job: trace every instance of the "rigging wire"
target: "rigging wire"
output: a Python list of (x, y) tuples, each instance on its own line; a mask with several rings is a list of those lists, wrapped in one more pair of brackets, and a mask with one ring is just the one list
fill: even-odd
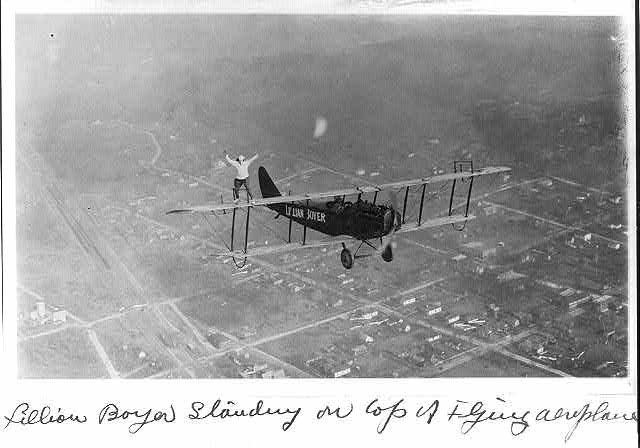
[(288, 243), (288, 240), (278, 234), (278, 232), (269, 226), (263, 221), (257, 218), (254, 218), (257, 222), (259, 224), (273, 234), (277, 239), (281, 239), (283, 242)]
[[(410, 186), (410, 195), (412, 196), (411, 202), (407, 205), (407, 210), (411, 210), (411, 212), (405, 215), (405, 221), (409, 221), (417, 218), (418, 210), (417, 212), (417, 207), (420, 197), (419, 195), (411, 194), (415, 192), (411, 190)], [(448, 182), (441, 187), (434, 191), (425, 191), (425, 202), (436, 200), (443, 192), (449, 188)], [(396, 195), (399, 195), (406, 188), (404, 187), (396, 191)]]
[[(276, 230), (266, 224), (262, 219), (254, 218), (258, 225), (263, 227), (269, 232), (277, 239), (281, 240), (286, 243), (288, 242), (285, 238), (279, 235)], [(221, 237), (214, 224), (211, 222), (209, 220), (205, 214), (202, 214), (203, 217), (207, 223), (211, 228), (216, 236), (224, 245), (230, 252), (231, 250), (230, 245), (226, 243), (223, 237)], [(219, 221), (221, 220), (220, 216), (215, 213), (211, 214)], [(244, 213), (246, 217), (246, 210), (240, 210), (240, 213)]]
[[(213, 232), (216, 236), (229, 251), (231, 251), (230, 247), (226, 242), (219, 234), (219, 233), (213, 224), (208, 220), (208, 219), (205, 213), (201, 214), (201, 215), (213, 231)], [(217, 217), (216, 213), (212, 214)]]

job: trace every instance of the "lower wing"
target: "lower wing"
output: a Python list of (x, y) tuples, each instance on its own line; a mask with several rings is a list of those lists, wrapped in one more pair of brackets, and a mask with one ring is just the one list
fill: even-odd
[(463, 216), (465, 215), (450, 215), (452, 216), (447, 216), (424, 221), (420, 224), (414, 224), (404, 225), (395, 233), (406, 233), (424, 229), (437, 227), (450, 224), (455, 224), (464, 223), (475, 218), (474, 215)]
[(289, 252), (300, 249), (309, 248), (317, 248), (324, 247), (357, 241), (357, 240), (351, 237), (337, 237), (329, 240), (312, 241), (305, 244), (304, 245), (299, 242), (289, 243), (278, 245), (274, 245), (259, 247), (255, 247), (248, 249), (246, 253), (241, 250), (233, 252), (229, 251), (213, 254), (215, 256), (224, 256), (241, 258)]
[[(215, 256), (221, 256), (241, 258), (258, 256), (289, 252), (300, 249), (326, 247), (335, 245), (353, 243), (360, 240), (352, 237), (345, 236), (343, 237), (337, 237), (323, 240), (307, 242), (304, 246), (300, 242), (249, 248), (246, 253), (243, 251), (229, 251), (213, 254)], [(418, 225), (409, 224), (402, 227), (395, 233), (405, 233), (452, 224), (459, 224), (475, 218), (473, 215), (466, 216), (462, 215), (453, 215), (444, 217), (427, 220)]]

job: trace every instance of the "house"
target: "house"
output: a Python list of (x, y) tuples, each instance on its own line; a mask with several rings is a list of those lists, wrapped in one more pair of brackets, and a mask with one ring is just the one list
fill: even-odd
[(280, 369), (276, 370), (266, 370), (266, 371), (262, 373), (261, 377), (267, 379), (282, 378), (286, 378), (285, 373), (283, 369)]
[(361, 355), (367, 352), (367, 346), (363, 344), (359, 345), (358, 345), (352, 348), (352, 350), (356, 356)]
[(458, 321), (460, 318), (459, 314), (450, 314), (446, 316), (446, 319), (449, 324), (452, 324)]
[(57, 309), (53, 311), (52, 315), (52, 319), (54, 323), (65, 323), (67, 314), (65, 310), (59, 309)]

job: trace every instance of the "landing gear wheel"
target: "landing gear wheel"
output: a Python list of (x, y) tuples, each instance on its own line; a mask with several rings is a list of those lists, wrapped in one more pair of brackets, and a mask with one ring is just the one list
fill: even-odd
[(343, 266), (347, 269), (351, 269), (353, 266), (353, 257), (351, 253), (348, 249), (344, 248), (341, 252), (340, 257)]
[(393, 259), (393, 255), (391, 245), (388, 245), (384, 250), (381, 255), (382, 259), (386, 262), (391, 262)]

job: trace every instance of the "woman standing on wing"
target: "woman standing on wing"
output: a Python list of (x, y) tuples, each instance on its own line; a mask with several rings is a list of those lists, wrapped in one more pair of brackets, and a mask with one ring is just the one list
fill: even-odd
[(228, 163), (237, 169), (237, 173), (235, 179), (234, 178), (233, 191), (234, 203), (238, 203), (239, 199), (239, 190), (244, 185), (251, 202), (254, 203), (253, 196), (251, 193), (249, 185), (249, 165), (258, 157), (257, 153), (249, 159), (245, 159), (244, 155), (239, 155), (235, 160), (231, 159), (225, 150), (225, 156)]

